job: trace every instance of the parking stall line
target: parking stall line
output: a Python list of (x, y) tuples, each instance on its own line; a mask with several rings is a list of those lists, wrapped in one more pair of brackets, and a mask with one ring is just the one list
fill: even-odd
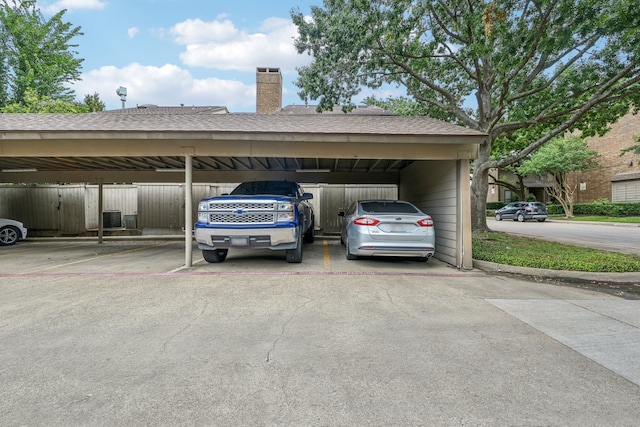
[(137, 248), (102, 255), (98, 255), (62, 264), (58, 264), (47, 267), (37, 269), (33, 270), (17, 275), (18, 276), (22, 276), (43, 271), (51, 270), (78, 264), (103, 258), (107, 258), (125, 254), (137, 252), (153, 248), (156, 248), (170, 244), (174, 242), (164, 242), (151, 246), (145, 246)]
[(33, 278), (44, 277), (122, 277), (183, 276), (393, 276), (424, 277), (441, 278), (445, 277), (454, 278), (486, 277), (486, 275), (479, 273), (434, 273), (390, 272), (380, 272), (326, 271), (230, 271), (223, 272), (197, 271), (187, 271), (183, 267), (166, 272), (131, 272), (113, 273), (109, 272), (105, 273), (39, 273), (38, 270), (31, 272), (11, 274), (0, 274), (0, 278), (33, 277)]
[[(21, 256), (27, 254), (42, 252), (47, 252), (51, 251), (51, 247), (47, 246), (47, 247), (36, 248), (28, 250), (18, 250), (12, 251), (8, 253), (4, 253), (0, 254), (0, 258), (10, 257), (15, 256)], [(88, 243), (70, 245), (64, 247), (65, 249), (72, 248), (87, 246), (92, 244), (92, 242), (86, 242)]]
[(323, 240), (323, 253), (324, 267), (324, 271), (331, 271), (330, 257), (329, 252), (329, 248), (327, 240)]

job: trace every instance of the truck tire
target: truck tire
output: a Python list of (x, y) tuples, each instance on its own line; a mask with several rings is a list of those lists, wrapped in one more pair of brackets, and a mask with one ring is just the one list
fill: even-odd
[(314, 220), (312, 220), (310, 225), (306, 232), (305, 231), (303, 239), (304, 243), (313, 243), (315, 239), (314, 230), (315, 225), (314, 224)]
[(303, 237), (302, 228), (300, 225), (297, 230), (296, 249), (286, 250), (286, 261), (289, 263), (301, 263), (302, 259), (302, 255)]
[(223, 262), (226, 258), (228, 253), (228, 249), (218, 249), (214, 250), (202, 250), (203, 257), (207, 262), (212, 263), (219, 263)]
[(16, 228), (12, 226), (5, 226), (0, 229), (0, 246), (6, 246), (15, 244), (18, 240), (20, 235), (20, 231)]

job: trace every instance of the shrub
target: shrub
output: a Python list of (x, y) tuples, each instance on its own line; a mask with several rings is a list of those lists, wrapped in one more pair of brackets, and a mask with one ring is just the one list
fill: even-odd
[(496, 210), (501, 208), (507, 204), (503, 202), (487, 202), (487, 210)]
[[(574, 204), (574, 215), (600, 216), (619, 217), (640, 216), (640, 203), (634, 202), (616, 203), (612, 203), (605, 200), (599, 200), (588, 204)], [(555, 205), (549, 204), (547, 208), (550, 215), (564, 215), (564, 211), (560, 205)]]

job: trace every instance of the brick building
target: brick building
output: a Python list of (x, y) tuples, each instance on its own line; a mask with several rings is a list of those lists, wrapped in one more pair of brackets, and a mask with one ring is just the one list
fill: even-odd
[[(621, 156), (621, 150), (636, 144), (634, 136), (640, 136), (640, 115), (628, 114), (611, 126), (611, 130), (604, 136), (587, 138), (588, 146), (600, 154), (599, 162), (602, 166), (601, 168), (570, 174), (568, 178), (576, 185), (575, 203), (591, 203), (597, 200), (605, 199), (611, 202), (640, 202), (640, 155), (629, 152)], [(544, 192), (544, 183), (537, 177), (531, 176), (524, 179), (527, 194), (534, 194), (537, 200), (549, 203), (548, 196)], [(511, 201), (515, 194), (503, 187), (496, 185), (490, 177), (489, 186), (488, 202), (500, 201), (507, 202)], [(501, 180), (515, 182), (513, 175), (505, 171), (492, 170), (492, 175)]]
[(601, 168), (576, 173), (573, 178), (578, 186), (576, 193), (576, 203), (590, 203), (596, 200), (603, 199), (613, 202), (640, 202), (640, 155), (629, 152), (621, 156), (621, 150), (636, 144), (634, 136), (640, 136), (640, 115), (628, 114), (611, 126), (611, 130), (605, 135), (601, 137), (592, 137), (587, 139), (590, 148), (599, 152), (601, 156), (599, 160), (602, 166)]

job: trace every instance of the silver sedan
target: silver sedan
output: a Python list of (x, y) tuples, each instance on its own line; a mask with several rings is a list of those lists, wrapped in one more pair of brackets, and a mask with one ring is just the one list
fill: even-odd
[(360, 256), (412, 257), (420, 261), (426, 261), (435, 253), (435, 232), (432, 218), (407, 201), (381, 200), (363, 200), (355, 202), (345, 211), (341, 211), (337, 214), (342, 218), (341, 241), (346, 247), (346, 259), (353, 260)]

